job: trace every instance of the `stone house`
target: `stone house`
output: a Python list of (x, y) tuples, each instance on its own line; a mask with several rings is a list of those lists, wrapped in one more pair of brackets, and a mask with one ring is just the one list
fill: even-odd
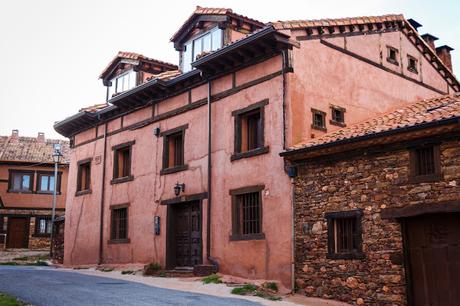
[(52, 156), (55, 144), (60, 144), (62, 149), (63, 157), (58, 169), (56, 214), (64, 215), (67, 185), (69, 144), (67, 141), (50, 139), (45, 139), (44, 133), (38, 133), (38, 137), (27, 137), (19, 136), (18, 130), (13, 130), (11, 136), (0, 136), (0, 239), (5, 248), (29, 248), (33, 249), (49, 247), (50, 241), (52, 204), (54, 185), (54, 164)]
[(158, 263), (169, 269), (217, 269), (221, 272), (253, 279), (275, 279), (286, 287), (293, 286), (292, 201), (292, 185), (283, 159), (278, 155), (286, 149), (417, 99), (428, 98), (457, 91), (459, 86), (448, 65), (449, 48), (436, 49), (418, 34), (415, 22), (398, 15), (313, 21), (285, 21), (265, 23), (235, 13), (230, 9), (198, 7), (171, 38), (179, 58), (178, 66), (131, 52), (120, 52), (102, 72), (101, 78), (107, 89), (107, 102), (86, 108), (54, 125), (57, 132), (70, 138), (71, 146), (68, 194), (66, 205), (64, 264), (70, 266)]
[(295, 240), (295, 277), (299, 290), (310, 296), (332, 298), (360, 305), (457, 305), (460, 298), (459, 284), (460, 266), (460, 145), (460, 95), (456, 94), (420, 101), (408, 106), (319, 138), (282, 154), (298, 172), (294, 180)]

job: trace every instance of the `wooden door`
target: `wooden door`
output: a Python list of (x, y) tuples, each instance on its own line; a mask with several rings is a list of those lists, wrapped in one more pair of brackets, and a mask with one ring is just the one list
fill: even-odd
[(28, 248), (29, 232), (29, 227), (30, 219), (26, 217), (8, 217), (7, 234), (7, 248)]
[(460, 297), (460, 214), (457, 213), (453, 214), (437, 214), (407, 219), (405, 223), (406, 230), (405, 245), (409, 262), (409, 270), (407, 274), (409, 283), (409, 295), (408, 299), (410, 304), (419, 306), (450, 306), (459, 305)]
[(176, 266), (185, 267), (190, 267), (202, 263), (201, 248), (201, 211), (199, 202), (193, 202), (189, 204), (178, 204), (174, 211), (174, 236), (175, 246)]

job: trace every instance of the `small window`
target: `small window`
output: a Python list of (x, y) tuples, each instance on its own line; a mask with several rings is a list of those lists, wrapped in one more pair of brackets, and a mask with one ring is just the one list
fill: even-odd
[(47, 217), (36, 217), (35, 224), (35, 235), (40, 236), (48, 236), (51, 234), (52, 226), (51, 218)]
[(326, 126), (325, 121), (326, 113), (322, 111), (314, 109), (312, 109), (312, 128), (320, 130), (326, 131)]
[(418, 73), (417, 64), (417, 59), (411, 56), (408, 56), (408, 65), (407, 69), (412, 72), (414, 73)]
[[(39, 172), (37, 176), (37, 192), (42, 193), (53, 193), (54, 189), (54, 173), (48, 172), (50, 173), (46, 172), (41, 173)], [(56, 192), (60, 194), (61, 173), (58, 173), (58, 179), (56, 183)]]
[(327, 257), (333, 259), (359, 259), (364, 257), (362, 251), (362, 229), (361, 224), (362, 214), (362, 210), (356, 210), (352, 211), (326, 213), (326, 215), (328, 226), (328, 253)]
[(398, 65), (399, 65), (398, 58), (398, 50), (395, 48), (388, 46), (387, 47), (387, 61), (393, 64)]
[(239, 159), (245, 157), (249, 157), (269, 152), (268, 151), (268, 147), (265, 146), (264, 133), (264, 107), (268, 104), (268, 100), (265, 100), (249, 106), (243, 109), (232, 112), (232, 114), (235, 118), (235, 130), (234, 149), (235, 153), (232, 155), (231, 160)]
[(183, 165), (184, 163), (184, 149), (183, 132), (181, 131), (176, 133), (166, 136), (166, 150), (165, 154), (166, 158), (164, 168), (171, 168)]
[(262, 186), (256, 186), (254, 187), (243, 188), (242, 193), (231, 191), (232, 196), (233, 208), (232, 216), (233, 222), (232, 235), (231, 240), (259, 239), (263, 239), (264, 235), (262, 231), (262, 211), (261, 194)]
[(120, 93), (136, 87), (137, 83), (137, 74), (135, 71), (131, 70), (131, 71), (125, 73), (117, 77), (116, 79), (112, 80), (112, 84), (114, 91), (114, 93)]
[(127, 242), (128, 236), (128, 207), (118, 207), (116, 208), (112, 208), (111, 213), (111, 240), (116, 241), (120, 241)]
[(77, 196), (80, 192), (81, 194), (90, 192), (90, 186), (91, 168), (91, 164), (90, 160), (85, 160), (77, 163), (78, 167), (77, 182)]
[(32, 188), (34, 175), (33, 172), (21, 171), (12, 171), (10, 172), (9, 187), (9, 191), (12, 192), (32, 192)]
[(120, 147), (116, 149), (114, 149), (114, 164), (113, 179), (128, 178), (131, 174), (131, 153), (132, 149), (131, 145), (125, 145), (127, 146)]
[(411, 179), (416, 182), (431, 181), (439, 180), (441, 178), (440, 155), (439, 146), (429, 146), (425, 147), (417, 148), (411, 150), (410, 158), (411, 170)]
[(196, 60), (205, 53), (216, 50), (222, 47), (223, 43), (223, 31), (217, 27), (185, 43), (182, 53), (182, 68), (183, 72), (189, 72), (192, 68), (191, 63)]
[(345, 123), (345, 109), (341, 107), (335, 106), (331, 106), (331, 118), (330, 123), (334, 125), (337, 125), (342, 127), (346, 126)]

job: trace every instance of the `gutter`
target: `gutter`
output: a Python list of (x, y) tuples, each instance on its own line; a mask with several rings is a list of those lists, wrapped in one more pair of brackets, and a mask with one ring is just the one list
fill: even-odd
[(106, 166), (107, 144), (107, 123), (105, 123), (104, 132), (104, 148), (102, 160), (102, 177), (101, 184), (102, 184), (101, 188), (100, 211), (100, 219), (99, 252), (98, 265), (101, 265), (103, 262), (103, 240), (104, 218), (104, 213), (105, 191), (105, 186)]
[(308, 153), (331, 147), (342, 145), (350, 144), (381, 137), (390, 136), (397, 134), (429, 128), (436, 127), (449, 124), (460, 123), (460, 116), (455, 116), (457, 117), (453, 117), (441, 120), (424, 123), (418, 125), (402, 127), (391, 130), (355, 137), (322, 144), (310, 147), (295, 149), (282, 152), (279, 155), (282, 157), (290, 157), (299, 154), (304, 153)]

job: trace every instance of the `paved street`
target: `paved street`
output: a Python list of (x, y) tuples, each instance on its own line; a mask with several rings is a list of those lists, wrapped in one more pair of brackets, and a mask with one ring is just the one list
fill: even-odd
[(260, 304), (240, 299), (222, 298), (194, 293), (158, 288), (137, 283), (115, 279), (85, 275), (74, 272), (65, 272), (46, 267), (6, 266), (0, 266), (0, 291), (20, 298), (37, 306), (44, 305), (50, 306), (79, 305), (203, 305), (220, 305), (245, 306)]

